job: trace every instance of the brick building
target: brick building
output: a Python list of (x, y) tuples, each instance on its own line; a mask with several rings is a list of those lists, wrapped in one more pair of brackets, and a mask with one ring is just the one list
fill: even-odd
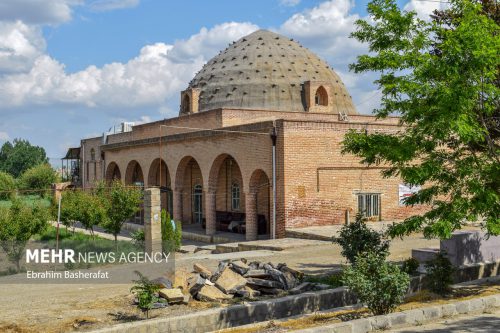
[(80, 178), (84, 187), (91, 187), (95, 181), (118, 179), (126, 183), (162, 188), (162, 206), (171, 212), (176, 220), (205, 227), (207, 234), (226, 231), (245, 233), (248, 240), (269, 236), (283, 237), (286, 228), (344, 223), (347, 211), (352, 216), (362, 209), (371, 220), (400, 220), (416, 212), (415, 208), (400, 206), (400, 179), (383, 179), (380, 174), (382, 167), (365, 168), (356, 157), (341, 154), (341, 141), (348, 130), (391, 132), (399, 130), (397, 116), (378, 121), (372, 116), (358, 114), (341, 79), (325, 62), (293, 40), (271, 32), (260, 30), (238, 40), (208, 62), (181, 93), (179, 116), (136, 126), (123, 125), (119, 132), (82, 140), (80, 150)]

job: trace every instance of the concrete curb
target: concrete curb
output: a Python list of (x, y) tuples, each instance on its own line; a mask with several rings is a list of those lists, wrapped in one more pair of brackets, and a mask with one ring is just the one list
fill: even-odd
[(153, 319), (120, 324), (92, 331), (94, 333), (139, 333), (148, 332), (163, 333), (178, 332), (201, 333), (215, 331), (228, 328), (299, 315), (355, 304), (357, 299), (344, 287), (316, 292), (309, 292), (301, 294), (231, 306), (224, 308), (219, 308), (196, 312), (181, 316)]
[(440, 319), (444, 318), (448, 318), (464, 314), (476, 314), (485, 312), (496, 308), (500, 308), (500, 294), (440, 305), (392, 313), (391, 314), (359, 319), (351, 321), (300, 330), (293, 332), (310, 333), (363, 333), (394, 328), (399, 328), (407, 326), (411, 326), (420, 325)]

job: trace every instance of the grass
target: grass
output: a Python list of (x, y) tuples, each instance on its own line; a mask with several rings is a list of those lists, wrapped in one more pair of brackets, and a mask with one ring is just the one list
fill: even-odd
[[(50, 199), (46, 198), (43, 198), (39, 195), (23, 195), (18, 197), (24, 202), (32, 206), (36, 204), (40, 204), (45, 207), (50, 207), (51, 203)], [(4, 207), (8, 208), (12, 205), (12, 201), (10, 200), (0, 200), (0, 207)]]

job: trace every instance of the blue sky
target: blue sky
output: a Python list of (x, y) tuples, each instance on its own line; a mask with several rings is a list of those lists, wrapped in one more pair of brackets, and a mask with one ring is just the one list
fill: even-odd
[[(348, 38), (356, 19), (365, 17), (367, 1), (335, 0), (254, 0), (250, 1), (220, 0), (207, 1), (199, 0), (170, 1), (166, 0), (1, 0), (0, 5), (0, 143), (18, 137), (28, 139), (34, 144), (43, 146), (56, 164), (67, 148), (78, 145), (81, 138), (99, 135), (113, 125), (123, 121), (144, 122), (177, 116), (179, 102), (178, 97), (194, 74), (208, 60), (231, 42), (259, 28), (274, 30), (297, 40), (329, 62), (340, 75), (351, 93), (358, 111), (368, 113), (379, 104), (379, 94), (372, 83), (374, 75), (355, 75), (346, 68), (358, 55), (366, 52), (366, 47)], [(415, 10), (424, 18), (441, 3), (417, 0), (400, 0), (400, 5)]]

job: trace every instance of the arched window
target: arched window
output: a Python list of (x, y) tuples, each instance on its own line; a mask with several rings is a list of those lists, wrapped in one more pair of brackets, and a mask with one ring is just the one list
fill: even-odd
[(181, 106), (182, 114), (189, 114), (190, 112), (190, 98), (188, 94), (186, 93), (183, 98), (182, 101)]
[(320, 106), (327, 106), (328, 104), (328, 95), (325, 88), (322, 86), (321, 86), (316, 90), (315, 99), (315, 105)]
[(93, 147), (90, 152), (91, 156), (91, 160), (94, 161), (95, 161), (95, 150)]
[(233, 183), (231, 189), (231, 195), (232, 209), (233, 211), (237, 211), (240, 210), (240, 187), (238, 183)]

